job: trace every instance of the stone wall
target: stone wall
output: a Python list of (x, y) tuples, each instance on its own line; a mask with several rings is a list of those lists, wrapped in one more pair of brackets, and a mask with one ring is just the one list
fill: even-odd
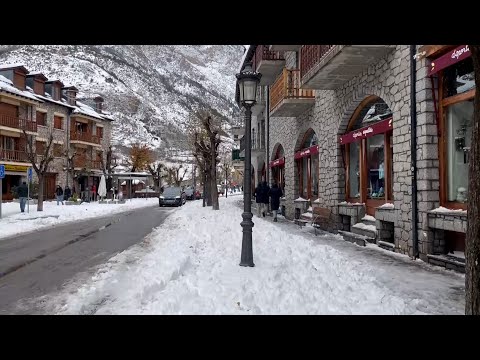
[[(393, 168), (394, 176), (393, 191), (396, 219), (395, 238), (398, 242), (398, 251), (412, 255), (411, 175), (410, 128), (410, 53), (408, 45), (398, 45), (391, 52), (337, 90), (317, 90), (315, 106), (297, 118), (270, 118), (270, 156), (278, 143), (284, 147), (286, 156), (285, 171), (285, 180), (287, 217), (292, 218), (294, 214), (293, 200), (298, 196), (298, 177), (295, 167), (293, 155), (299, 148), (305, 132), (310, 128), (314, 130), (319, 139), (319, 197), (322, 207), (331, 207), (333, 213), (337, 214), (337, 204), (345, 199), (345, 174), (341, 148), (338, 143), (338, 136), (345, 133), (349, 122), (354, 112), (363, 100), (373, 95), (383, 99), (393, 112)], [(417, 152), (423, 168), (418, 171), (419, 180), (430, 180), (429, 185), (419, 184), (419, 201), (423, 202), (422, 209), (430, 209), (438, 204), (438, 191), (433, 190), (438, 187), (438, 175), (433, 174), (434, 170), (426, 170), (438, 166), (438, 152), (435, 146), (436, 140), (432, 134), (435, 130), (433, 126), (434, 122), (433, 109), (428, 91), (425, 62), (417, 62), (417, 77), (418, 143)], [(419, 222), (424, 225), (426, 220), (422, 213)], [(337, 215), (337, 219), (340, 229), (341, 219)]]

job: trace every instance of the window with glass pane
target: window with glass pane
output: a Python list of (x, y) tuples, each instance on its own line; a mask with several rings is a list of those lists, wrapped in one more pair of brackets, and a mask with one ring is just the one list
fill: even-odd
[(467, 201), (468, 177), (468, 166), (470, 149), (473, 118), (473, 99), (451, 105), (447, 109), (447, 145), (448, 187), (448, 201), (455, 201), (464, 203)]
[(319, 169), (319, 155), (312, 155), (311, 159), (312, 165), (312, 171), (311, 175), (312, 181), (312, 200), (314, 200), (318, 198), (318, 189)]
[(475, 84), (473, 64), (471, 56), (468, 58), (453, 65), (444, 70), (443, 85), (444, 93), (444, 97), (448, 97), (459, 94), (463, 93), (474, 88), (475, 88)]
[(309, 158), (305, 157), (301, 160), (302, 162), (302, 178), (303, 182), (302, 187), (302, 197), (306, 199), (308, 198), (308, 159)]
[(385, 199), (385, 163), (384, 140), (384, 134), (379, 134), (367, 139), (367, 197), (371, 199)]
[(390, 175), (389, 184), (389, 200), (392, 200), (393, 198), (393, 190), (392, 192), (394, 179), (393, 174), (393, 168), (392, 164), (393, 160), (393, 134), (391, 134), (389, 140), (390, 146), (388, 150), (389, 151), (390, 167), (390, 172), (389, 177)]
[(359, 162), (360, 155), (360, 143), (356, 142), (358, 143), (353, 143), (349, 144), (349, 190), (350, 194), (348, 195), (352, 198), (360, 198), (360, 160)]

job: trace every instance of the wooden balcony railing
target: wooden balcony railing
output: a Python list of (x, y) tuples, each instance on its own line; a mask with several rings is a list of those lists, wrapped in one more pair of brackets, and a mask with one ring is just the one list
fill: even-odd
[(71, 132), (70, 135), (70, 140), (73, 141), (80, 141), (92, 143), (96, 144), (100, 144), (100, 139), (98, 136), (94, 135), (89, 132)]
[(273, 85), (270, 92), (270, 96), (271, 112), (273, 112), (278, 105), (285, 99), (294, 98), (315, 98), (314, 90), (300, 88), (300, 70), (296, 69), (287, 69), (285, 68)]
[(12, 150), (0, 149), (0, 158), (1, 160), (10, 161), (23, 162), (27, 162), (28, 158), (26, 152), (22, 151)]
[(302, 45), (301, 50), (301, 57), (300, 55), (301, 62), (300, 66), (301, 72), (301, 77), (305, 76), (308, 72), (310, 70), (324, 58), (336, 45)]
[(4, 126), (17, 129), (24, 129), (27, 131), (33, 132), (37, 132), (37, 123), (33, 121), (29, 120), (22, 119), (20, 118), (2, 114), (0, 114), (0, 126)]
[(101, 161), (97, 160), (93, 160), (89, 163), (91, 163), (91, 166), (89, 166), (93, 169), (100, 170), (102, 169), (102, 165)]
[(254, 70), (257, 70), (259, 65), (260, 64), (262, 60), (284, 60), (284, 56), (283, 52), (277, 51), (270, 51), (268, 45), (257, 45), (254, 57), (253, 58), (253, 63), (252, 65)]
[(77, 156), (73, 158), (73, 164), (74, 168), (83, 168), (87, 166), (87, 158), (82, 156)]

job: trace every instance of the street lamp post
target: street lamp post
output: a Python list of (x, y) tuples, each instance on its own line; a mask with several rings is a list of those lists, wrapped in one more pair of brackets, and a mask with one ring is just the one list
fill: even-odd
[[(256, 101), (257, 86), (258, 86), (262, 75), (252, 70), (251, 63), (247, 63), (243, 71), (236, 75), (239, 92), (239, 101), (245, 109), (245, 141), (246, 145), (245, 149), (244, 174), (251, 174), (251, 115), (252, 117), (251, 109)], [(254, 224), (252, 220), (253, 215), (251, 211), (251, 176), (244, 176), (244, 211), (242, 215), (243, 220), (241, 224), (243, 231), (241, 258), (240, 266), (246, 266), (253, 267), (252, 230)]]

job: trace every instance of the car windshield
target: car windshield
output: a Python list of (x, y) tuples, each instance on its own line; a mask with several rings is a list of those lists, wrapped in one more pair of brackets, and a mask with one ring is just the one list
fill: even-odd
[(180, 188), (166, 188), (163, 193), (163, 196), (179, 196), (180, 194)]

